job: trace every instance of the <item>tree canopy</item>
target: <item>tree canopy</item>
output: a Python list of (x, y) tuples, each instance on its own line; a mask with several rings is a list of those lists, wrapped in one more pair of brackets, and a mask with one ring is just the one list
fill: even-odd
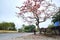
[(60, 21), (60, 7), (59, 10), (52, 18), (53, 20), (51, 21), (55, 23), (56, 21)]
[(23, 25), (23, 27), (17, 31), (21, 31), (22, 30), (24, 32), (33, 32), (34, 28), (35, 30), (35, 25)]
[(3, 22), (1, 23), (0, 24), (0, 30), (16, 30), (15, 25), (14, 23), (10, 22)]

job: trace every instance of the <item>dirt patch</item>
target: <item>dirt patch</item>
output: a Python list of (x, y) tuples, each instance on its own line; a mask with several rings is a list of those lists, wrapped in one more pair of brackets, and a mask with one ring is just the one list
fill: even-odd
[(36, 34), (38, 35), (31, 35), (19, 37), (12, 39), (13, 40), (60, 40), (60, 36), (52, 36), (44, 35), (40, 34), (42, 35)]

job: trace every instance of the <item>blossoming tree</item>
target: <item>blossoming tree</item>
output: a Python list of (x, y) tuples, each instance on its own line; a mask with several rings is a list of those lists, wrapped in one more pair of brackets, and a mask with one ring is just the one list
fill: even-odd
[(40, 32), (39, 23), (45, 22), (43, 21), (47, 21), (45, 20), (49, 18), (53, 15), (54, 15), (54, 14), (56, 11), (56, 6), (50, 2), (49, 2), (45, 0), (26, 0), (21, 7), (16, 7), (19, 8), (20, 12), (19, 11), (18, 16), (23, 18), (24, 20), (25, 21), (26, 21), (31, 24), (35, 23), (39, 30)]

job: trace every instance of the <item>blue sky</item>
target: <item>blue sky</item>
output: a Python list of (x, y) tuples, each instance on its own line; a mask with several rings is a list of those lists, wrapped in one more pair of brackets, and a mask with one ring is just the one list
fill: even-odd
[[(15, 23), (17, 28), (20, 28), (23, 23), (23, 21), (21, 21), (21, 19), (17, 17), (16, 13), (14, 12), (19, 12), (19, 10), (15, 7), (17, 6), (21, 6), (23, 2), (24, 1), (26, 0), (0, 0), (0, 22), (14, 22)], [(42, 27), (47, 26), (51, 23), (51, 20), (49, 18), (46, 22), (42, 23), (40, 23), (41, 28)], [(58, 6), (60, 6), (60, 0), (53, 0), (54, 3)], [(43, 24), (43, 25), (42, 26), (42, 24)]]

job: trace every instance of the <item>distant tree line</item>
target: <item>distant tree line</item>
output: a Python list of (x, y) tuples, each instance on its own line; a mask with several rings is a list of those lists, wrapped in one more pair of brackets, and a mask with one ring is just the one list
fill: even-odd
[(35, 25), (22, 25), (22, 28), (18, 29), (18, 32), (33, 32), (33, 31), (35, 28), (36, 30)]
[(0, 30), (16, 30), (15, 25), (14, 23), (10, 22), (3, 22), (1, 23), (0, 24)]

